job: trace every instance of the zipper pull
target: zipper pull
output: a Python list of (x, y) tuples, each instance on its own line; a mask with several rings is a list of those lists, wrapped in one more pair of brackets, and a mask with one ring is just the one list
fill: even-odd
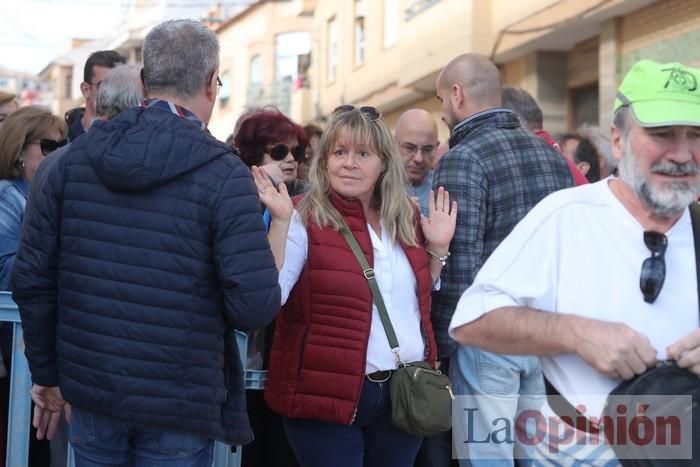
[(447, 385), (446, 388), (448, 391), (452, 400), (456, 399), (453, 393), (452, 389), (450, 385)]

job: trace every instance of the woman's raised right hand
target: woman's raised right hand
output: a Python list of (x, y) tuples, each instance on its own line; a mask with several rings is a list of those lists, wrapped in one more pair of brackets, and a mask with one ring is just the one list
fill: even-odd
[(272, 220), (285, 221), (290, 221), (294, 207), (284, 182), (280, 182), (276, 188), (270, 177), (265, 170), (257, 166), (253, 166), (252, 171), (260, 199), (270, 212)]

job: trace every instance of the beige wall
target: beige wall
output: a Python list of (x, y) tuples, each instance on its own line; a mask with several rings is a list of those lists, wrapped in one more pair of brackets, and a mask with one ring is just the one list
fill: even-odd
[[(529, 0), (525, 1), (503, 0), (492, 0), (491, 3), (493, 29), (497, 32), (529, 16), (533, 13), (547, 8), (557, 3), (563, 3), (559, 0)], [(563, 2), (567, 4), (572, 2)]]
[(262, 87), (267, 90), (271, 89), (275, 80), (275, 41), (278, 34), (301, 31), (310, 32), (313, 18), (302, 14), (305, 2), (301, 0), (293, 0), (289, 2), (268, 1), (252, 8), (232, 20), (217, 31), (221, 48), (220, 75), (228, 74), (230, 93), (228, 101), (224, 104), (221, 99), (216, 104), (208, 127), (213, 135), (222, 140), (232, 133), (236, 120), (246, 110), (250, 72), (250, 61), (256, 55), (260, 55), (261, 63)]
[[(62, 117), (69, 110), (73, 108), (84, 104), (81, 93), (76, 99), (72, 99), (72, 88), (70, 94), (67, 93), (69, 85), (77, 80), (82, 83), (82, 73), (76, 77), (73, 65), (62, 65), (54, 64), (42, 74), (42, 78), (46, 81), (50, 82), (51, 88), (51, 94), (50, 109), (54, 114)], [(69, 75), (73, 72), (72, 82), (68, 84)]]
[[(473, 27), (477, 17), (489, 16), (489, 0), (476, 0), (472, 2), (461, 0), (442, 0), (406, 21), (405, 9), (415, 1), (398, 0), (398, 41), (393, 47), (384, 48), (384, 2), (377, 0), (365, 0), (367, 14), (365, 18), (366, 40), (365, 64), (356, 65), (354, 59), (354, 2), (350, 0), (340, 2), (333, 0), (320, 0), (315, 11), (314, 34), (314, 72), (318, 89), (314, 98), (318, 111), (317, 117), (327, 116), (340, 103), (364, 104), (377, 106), (387, 115), (417, 103), (432, 100), (434, 95), (434, 82), (439, 72), (450, 59), (459, 54), (470, 51), (485, 52), (486, 38), (490, 32), (489, 21), (483, 22)], [(328, 23), (331, 18), (335, 18), (340, 39), (339, 64), (336, 81), (328, 81)]]
[(700, 1), (694, 0), (663, 0), (624, 17), (621, 26), (621, 52), (627, 52), (635, 49), (653, 44), (668, 38), (699, 29), (700, 25)]

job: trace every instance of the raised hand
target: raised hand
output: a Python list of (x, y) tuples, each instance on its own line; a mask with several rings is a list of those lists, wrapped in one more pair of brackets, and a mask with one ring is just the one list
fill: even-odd
[(293, 204), (289, 195), (285, 184), (281, 182), (275, 187), (270, 177), (266, 171), (259, 167), (253, 165), (252, 170), (253, 176), (257, 187), (260, 200), (267, 208), (270, 212), (273, 221), (290, 221), (293, 210)]
[(436, 254), (442, 255), (446, 253), (455, 231), (457, 214), (457, 201), (450, 202), (450, 198), (449, 193), (442, 187), (438, 188), (437, 197), (431, 189), (429, 200), (429, 217), (421, 216), (421, 225), (426, 241), (426, 247)]

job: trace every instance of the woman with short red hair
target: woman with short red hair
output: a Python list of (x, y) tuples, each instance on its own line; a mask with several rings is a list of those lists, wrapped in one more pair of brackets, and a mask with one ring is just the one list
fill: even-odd
[[(267, 173), (274, 179), (280, 177), (285, 182), (291, 197), (306, 191), (306, 184), (297, 178), (298, 163), (305, 158), (306, 146), (308, 142), (306, 134), (302, 127), (298, 125), (274, 107), (267, 107), (247, 115), (241, 123), (234, 138), (234, 145), (240, 153), (241, 160), (250, 167), (254, 166), (265, 167)], [(270, 170), (270, 166), (280, 168)]]

